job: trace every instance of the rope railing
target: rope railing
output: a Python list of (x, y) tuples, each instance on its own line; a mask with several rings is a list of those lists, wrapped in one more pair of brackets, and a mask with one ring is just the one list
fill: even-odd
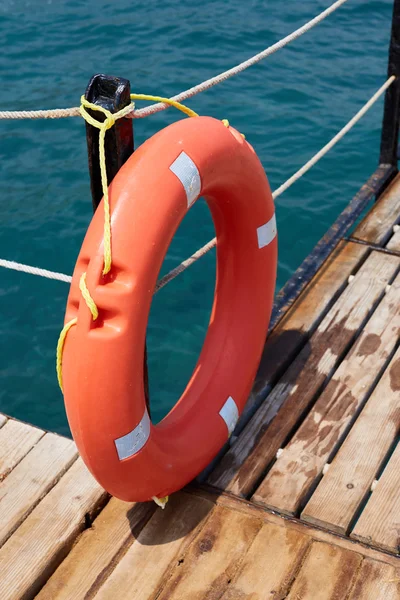
[[(186, 90), (171, 98), (171, 100), (181, 102), (218, 84), (254, 65), (270, 56), (290, 43), (300, 37), (329, 16), (348, 0), (337, 0), (333, 4), (299, 28), (264, 50), (243, 62), (220, 74)], [(74, 117), (80, 116), (80, 107), (72, 107), (63, 109), (8, 111), (0, 111), (0, 120), (31, 119), (52, 119)], [(131, 118), (143, 118), (166, 109), (170, 106), (165, 103), (159, 102), (140, 109), (134, 109), (128, 116)]]
[[(395, 76), (391, 76), (386, 81), (363, 106), (332, 139), (325, 145), (308, 161), (285, 182), (274, 191), (272, 195), (274, 200), (288, 189), (306, 173), (342, 139), (376, 102), (395, 80)], [(159, 280), (156, 286), (155, 293), (193, 264), (213, 248), (216, 246), (216, 238), (214, 238), (177, 266)], [(71, 283), (71, 276), (11, 261), (0, 259), (0, 267), (20, 271), (39, 276)]]
[(39, 276), (50, 279), (62, 281), (67, 283), (71, 283), (72, 277), (68, 275), (62, 273), (54, 272), (49, 270), (27, 265), (13, 261), (6, 260), (4, 259), (0, 259), (0, 267)]
[[(230, 69), (187, 90), (171, 98), (173, 101), (182, 102), (192, 97), (197, 94), (207, 90), (214, 86), (243, 71), (270, 56), (290, 43), (300, 37), (322, 21), (344, 4), (348, 0), (338, 0), (330, 6), (305, 24), (277, 42), (249, 59)], [(168, 106), (162, 103), (157, 103), (144, 108), (135, 110), (131, 116), (134, 118), (142, 118), (166, 109)]]

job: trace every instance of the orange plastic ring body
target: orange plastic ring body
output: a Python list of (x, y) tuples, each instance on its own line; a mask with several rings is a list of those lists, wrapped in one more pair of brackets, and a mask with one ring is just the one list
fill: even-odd
[[(77, 325), (71, 328), (66, 339), (63, 357), (64, 397), (71, 431), (84, 462), (101, 485), (114, 496), (127, 501), (146, 501), (154, 496), (163, 497), (183, 487), (208, 465), (227, 440), (248, 398), (267, 334), (276, 279), (277, 247), (274, 206), (269, 185), (262, 166), (253, 149), (237, 131), (210, 117), (199, 117), (180, 121), (166, 128), (144, 143), (119, 171), (110, 187), (112, 242), (112, 267), (109, 275), (103, 276), (103, 205), (97, 209), (85, 237), (72, 279), (65, 321), (77, 317)], [(151, 423), (146, 410), (143, 380), (143, 365), (146, 329), (153, 293), (164, 257), (175, 232), (192, 202), (200, 195), (205, 197), (211, 211), (217, 235), (217, 274), (214, 302), (208, 332), (196, 367), (182, 396), (167, 416), (157, 426)], [(85, 270), (88, 289), (99, 310), (99, 317), (94, 321), (79, 291), (79, 278)]]

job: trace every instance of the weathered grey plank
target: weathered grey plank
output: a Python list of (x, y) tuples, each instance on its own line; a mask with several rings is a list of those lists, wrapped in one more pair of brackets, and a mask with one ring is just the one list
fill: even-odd
[(399, 222), (400, 216), (400, 177), (398, 174), (388, 188), (369, 212), (354, 232), (353, 237), (365, 241), (376, 244), (383, 245), (388, 240), (392, 233), (394, 225)]
[(349, 345), (354, 339), (363, 323), (384, 293), (386, 286), (398, 269), (400, 262), (397, 257), (373, 252), (364, 263), (351, 282), (320, 324), (310, 341), (303, 349), (243, 431), (240, 436), (210, 476), (208, 482), (222, 489), (227, 489), (239, 495), (248, 495), (298, 420), (310, 405), (319, 389), (329, 378)]
[(341, 364), (329, 383), (296, 433), (285, 448), (254, 495), (254, 501), (289, 514), (295, 514), (329, 458), (339, 444), (355, 413), (368, 396), (369, 391), (378, 379), (397, 343), (400, 333), (400, 274), (395, 281), (365, 327), (357, 342)]
[(400, 571), (388, 564), (368, 559), (364, 559), (360, 569), (354, 586), (348, 600), (400, 600)]
[(65, 438), (51, 434), (46, 434), (37, 444), (13, 470), (9, 475), (0, 485), (0, 547), (33, 509), (43, 496), (48, 492), (76, 458), (78, 452), (73, 442)]
[(362, 556), (356, 553), (347, 551), (334, 546), (318, 542), (314, 542), (290, 590), (287, 600), (341, 600), (345, 599), (362, 560)]
[(24, 457), (40, 439), (44, 436), (45, 432), (37, 428), (15, 420), (9, 419), (0, 430), (0, 482), (2, 482), (10, 472)]
[[(351, 537), (364, 542), (375, 545), (384, 549), (395, 553), (399, 552), (400, 540), (399, 524), (400, 520), (400, 445), (398, 445), (377, 484), (368, 502), (354, 528)], [(399, 410), (400, 408), (400, 398), (399, 400)]]
[(342, 533), (346, 532), (358, 508), (368, 493), (380, 466), (383, 462), (395, 439), (400, 426), (400, 350), (399, 348), (371, 396), (325, 475), (303, 511), (302, 518), (311, 523), (321, 525)]
[(245, 514), (226, 510), (220, 507), (216, 507), (205, 525), (191, 544), (181, 564), (176, 565), (167, 584), (159, 596), (159, 600), (183, 600), (201, 598), (220, 598), (239, 569), (244, 556), (254, 540), (262, 525), (261, 521)]
[(141, 600), (151, 600), (157, 596), (160, 589), (167, 580), (172, 569), (181, 561), (190, 542), (207, 521), (207, 516), (213, 509), (213, 504), (205, 499), (180, 493), (172, 496), (164, 511), (158, 509), (127, 551), (107, 580), (95, 596), (96, 600), (119, 598)]
[(33, 598), (68, 552), (80, 531), (85, 527), (85, 515), (90, 516), (105, 497), (105, 493), (88, 472), (82, 461), (78, 459), (49, 493), (36, 507), (16, 531), (0, 549), (0, 600), (27, 600)]
[(299, 568), (307, 549), (311, 542), (309, 537), (292, 529), (270, 524), (264, 524), (245, 555), (241, 566), (236, 576), (229, 585), (221, 600), (238, 600), (242, 599), (261, 600), (277, 598), (285, 598), (289, 588)]
[(93, 595), (112, 571), (125, 551), (138, 535), (143, 527), (154, 512), (156, 507), (155, 503), (130, 504), (113, 498), (95, 520), (90, 528), (85, 531), (71, 551), (39, 593), (35, 600), (84, 600)]
[(320, 269), (318, 274), (302, 293), (294, 305), (281, 320), (270, 335), (266, 344), (250, 397), (244, 410), (243, 417), (254, 412), (254, 408), (260, 404), (278, 378), (291, 362), (347, 284), (348, 279), (365, 258), (369, 251), (367, 247), (359, 244), (341, 242)]

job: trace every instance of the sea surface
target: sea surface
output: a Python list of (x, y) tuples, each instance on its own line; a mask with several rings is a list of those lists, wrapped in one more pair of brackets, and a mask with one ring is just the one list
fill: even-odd
[[(200, 2), (162, 1), (0, 0), (0, 109), (17, 110), (76, 106), (92, 74), (100, 72), (129, 78), (134, 92), (171, 96), (239, 63), (291, 32), (330, 5), (329, 0), (204, 0)], [(274, 190), (318, 150), (351, 118), (385, 80), (392, 1), (351, 0), (309, 33), (256, 66), (189, 101), (189, 106), (203, 115), (226, 118), (244, 134), (259, 155)], [(0, 121), (0, 257), (70, 274), (92, 215), (86, 152), (85, 125), (81, 119)], [(55, 347), (62, 324), (69, 285), (3, 269), (0, 273), (0, 411), (62, 434), (70, 434), (55, 373)], [(382, 111), (382, 99), (338, 146), (276, 202), (279, 237), (279, 264), (277, 290), (284, 284), (377, 165)], [(148, 329), (150, 385), (153, 418), (160, 419), (178, 399), (195, 365), (206, 330), (212, 302), (216, 259), (212, 252), (160, 292), (154, 299)], [(201, 200), (188, 214), (177, 233), (164, 263), (163, 273), (178, 263), (215, 235), (206, 204)], [(135, 123), (136, 146), (182, 115), (171, 109)]]

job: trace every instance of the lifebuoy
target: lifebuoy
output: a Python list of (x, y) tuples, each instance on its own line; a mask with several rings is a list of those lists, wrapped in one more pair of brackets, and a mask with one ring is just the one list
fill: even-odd
[[(89, 227), (76, 264), (66, 310), (66, 322), (78, 318), (66, 337), (62, 364), (66, 410), (72, 433), (83, 460), (99, 483), (114, 496), (127, 501), (143, 501), (167, 495), (181, 488), (201, 472), (215, 456), (231, 434), (249, 395), (266, 337), (274, 293), (277, 258), (276, 224), (272, 196), (264, 170), (253, 149), (236, 130), (211, 117), (197, 117), (180, 121), (162, 130), (143, 144), (120, 170), (109, 188), (112, 236), (112, 269), (103, 276), (103, 214), (100, 206)], [(159, 424), (153, 425), (146, 410), (143, 382), (143, 361), (147, 321), (159, 271), (174, 233), (190, 207), (200, 195), (205, 197), (211, 211), (217, 235), (217, 274), (214, 302), (209, 327), (200, 357), (184, 393), (172, 410)], [(94, 320), (78, 289), (82, 272), (87, 272), (86, 283), (100, 315)]]

